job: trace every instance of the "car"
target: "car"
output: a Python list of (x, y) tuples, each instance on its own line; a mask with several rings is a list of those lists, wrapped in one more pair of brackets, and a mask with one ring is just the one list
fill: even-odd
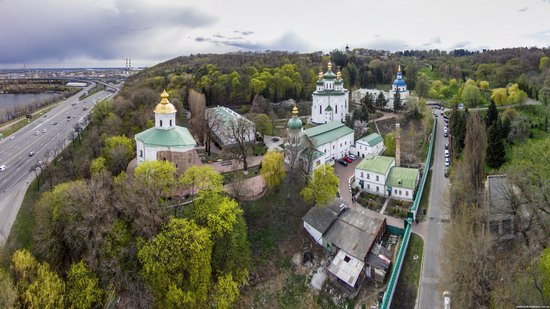
[(38, 135), (41, 133), (39, 131), (35, 131), (34, 135)]
[(357, 158), (355, 155), (351, 154), (349, 154), (348, 157), (353, 160), (356, 160)]
[(0, 172), (5, 170), (6, 169), (6, 165), (0, 165)]
[(339, 158), (338, 163), (344, 166), (347, 166), (348, 164), (348, 162), (344, 161), (346, 160), (340, 159)]
[(343, 157), (342, 160), (346, 161), (348, 163), (352, 163), (353, 161), (351, 158), (347, 157)]
[(48, 132), (47, 131), (45, 128), (41, 131), (44, 133)]
[(34, 151), (30, 151), (29, 153), (29, 157), (30, 155), (31, 157), (36, 153)]
[(442, 115), (443, 117), (444, 113), (443, 111), (439, 113), (441, 114), (439, 115)]
[(443, 294), (443, 301), (444, 309), (450, 309), (451, 307), (451, 295), (449, 291), (444, 291)]
[(448, 151), (446, 148), (445, 153), (445, 157), (448, 158), (450, 157), (449, 149)]
[(445, 150), (448, 150), (449, 149), (449, 145), (447, 142), (445, 145)]
[(57, 125), (57, 122), (52, 122), (51, 125)]
[(75, 106), (76, 104), (77, 103), (72, 103), (71, 106)]
[(448, 129), (446, 126), (444, 129), (444, 133), (448, 133)]
[(39, 160), (38, 163), (39, 166), (42, 166), (43, 165), (43, 161)]
[(447, 179), (449, 174), (447, 167), (444, 171), (444, 175)]
[(446, 137), (448, 137), (448, 133), (446, 131), (444, 134), (444, 137), (448, 138)]
[(450, 159), (451, 158), (447, 157), (445, 159), (445, 165), (447, 168), (450, 164)]
[(12, 140), (16, 137), (13, 135), (11, 137), (10, 135), (10, 140)]

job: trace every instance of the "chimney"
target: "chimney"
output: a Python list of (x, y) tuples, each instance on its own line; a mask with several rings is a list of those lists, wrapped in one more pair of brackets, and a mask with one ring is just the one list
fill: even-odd
[(396, 123), (396, 130), (395, 141), (396, 145), (395, 155), (395, 166), (399, 167), (401, 164), (401, 160), (400, 141), (400, 124), (398, 123)]

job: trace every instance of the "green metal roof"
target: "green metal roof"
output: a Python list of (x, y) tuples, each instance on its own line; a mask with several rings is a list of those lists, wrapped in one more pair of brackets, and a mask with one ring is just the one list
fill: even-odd
[(149, 146), (183, 147), (191, 146), (195, 147), (197, 145), (194, 139), (187, 128), (179, 126), (176, 126), (172, 129), (164, 130), (153, 127), (138, 134), (134, 137), (138, 140)]
[(363, 141), (370, 147), (372, 147), (382, 142), (383, 142), (383, 138), (378, 134), (376, 133), (372, 133), (358, 140), (359, 141)]
[[(309, 148), (309, 147), (303, 150), (300, 155), (301, 156), (305, 158), (310, 158), (316, 159), (323, 156), (324, 154), (324, 153), (313, 148)], [(310, 156), (311, 154), (311, 157)]]
[(324, 79), (331, 79), (331, 80), (336, 78), (336, 74), (335, 74), (330, 70), (328, 70), (323, 76)]
[(396, 187), (414, 190), (415, 189), (417, 180), (419, 176), (419, 171), (418, 169), (399, 167), (393, 167), (390, 171), (387, 182), (387, 186)]
[(386, 174), (392, 165), (394, 161), (393, 157), (380, 156), (369, 154), (356, 166), (356, 169), (373, 172), (380, 174)]
[(325, 109), (325, 111), (332, 111), (332, 108), (329, 104)]
[(345, 95), (346, 93), (346, 92), (342, 90), (343, 91), (328, 90), (325, 90), (321, 91), (314, 91), (313, 93), (317, 95), (326, 96), (330, 95), (332, 96), (336, 96)]
[(355, 132), (350, 128), (339, 122), (329, 122), (329, 123), (318, 126), (308, 129), (304, 131), (315, 147), (322, 145), (335, 140), (341, 137), (349, 134)]

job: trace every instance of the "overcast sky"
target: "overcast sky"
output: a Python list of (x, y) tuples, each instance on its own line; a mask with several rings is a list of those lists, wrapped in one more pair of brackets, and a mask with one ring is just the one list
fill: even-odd
[(460, 48), (475, 50), (486, 48), (495, 49), (507, 47), (531, 46), (550, 47), (550, 0), (395, 0), (317, 1), (293, 0), (109, 0), (0, 0), (0, 68), (63, 67), (124, 67), (126, 58), (131, 58), (134, 67), (149, 66), (179, 56), (194, 53), (220, 53), (243, 50), (284, 50), (301, 52), (343, 50), (347, 43), (352, 49), (359, 47), (394, 51), (409, 49), (434, 49), (449, 50)]

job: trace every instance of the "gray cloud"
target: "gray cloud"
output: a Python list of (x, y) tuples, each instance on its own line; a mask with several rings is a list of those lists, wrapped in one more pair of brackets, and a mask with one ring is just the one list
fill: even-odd
[(244, 36), (254, 34), (254, 32), (252, 31), (244, 31), (234, 30), (234, 33), (238, 33), (242, 35), (246, 35)]
[(546, 30), (545, 30), (533, 33), (526, 34), (525, 37), (533, 38), (533, 39), (542, 41), (546, 41), (546, 42), (550, 41), (550, 29)]
[[(157, 58), (166, 56), (167, 51), (157, 45), (168, 44), (173, 38), (168, 35), (185, 30), (210, 25), (217, 19), (190, 6), (182, 6), (175, 3), (170, 4), (170, 10), (163, 6), (150, 6), (146, 3), (128, 0), (111, 0), (63, 2), (62, 8), (58, 1), (46, 0), (37, 2), (32, 0), (2, 0), (0, 4), (0, 10), (3, 16), (0, 20), (0, 41), (3, 45), (0, 49), (0, 62), (5, 63), (37, 63), (47, 61), (61, 61), (73, 58), (87, 58), (103, 60), (131, 58)], [(25, 12), (24, 19), (18, 12)]]
[(440, 43), (442, 42), (440, 37), (438, 36), (436, 37), (431, 38), (429, 42), (424, 43), (421, 45), (426, 47), (436, 45), (438, 44), (442, 44)]
[(370, 42), (366, 45), (366, 48), (373, 49), (383, 50), (396, 51), (401, 50), (408, 49), (409, 45), (404, 41), (399, 39), (391, 39), (377, 38), (377, 39)]
[(219, 46), (236, 47), (245, 50), (259, 51), (268, 50), (306, 51), (310, 51), (311, 46), (292, 32), (287, 32), (281, 36), (281, 37), (270, 42), (261, 42), (254, 40), (251, 38), (245, 38), (241, 36), (233, 37), (226, 37), (222, 35), (214, 35), (210, 38), (196, 37), (194, 41), (201, 42), (207, 42)]
[(528, 9), (528, 7), (524, 7), (520, 9), (517, 11), (521, 13), (523, 12), (526, 12)]
[(456, 43), (451, 46), (450, 45), (450, 50), (459, 49), (466, 49), (471, 42), (467, 41), (461, 41)]

